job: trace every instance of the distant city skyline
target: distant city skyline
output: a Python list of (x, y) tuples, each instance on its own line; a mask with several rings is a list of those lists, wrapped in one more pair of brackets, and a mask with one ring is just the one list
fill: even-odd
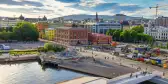
[(158, 13), (159, 16), (168, 16), (168, 5), (168, 0), (4, 0), (0, 2), (0, 12), (1, 10), (0, 16), (17, 17), (18, 17), (22, 14), (23, 16), (28, 17), (34, 18), (43, 17), (45, 14), (47, 18), (53, 18), (57, 17), (70, 15), (77, 14), (82, 14), (95, 15), (95, 14), (97, 11), (99, 15), (107, 15), (124, 14), (129, 16), (142, 17), (142, 16), (146, 18), (153, 18), (155, 15), (155, 9), (149, 9), (149, 7), (155, 7), (157, 3), (160, 7), (161, 6), (167, 5), (167, 6), (159, 8)]

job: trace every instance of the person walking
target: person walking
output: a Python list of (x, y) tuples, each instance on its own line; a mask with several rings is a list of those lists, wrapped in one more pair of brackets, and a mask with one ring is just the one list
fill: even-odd
[(165, 76), (165, 72), (163, 72), (163, 76)]
[(133, 74), (131, 72), (130, 77), (131, 78)]
[(138, 78), (138, 75), (136, 73), (136, 78)]
[(112, 60), (114, 60), (114, 57), (112, 57)]

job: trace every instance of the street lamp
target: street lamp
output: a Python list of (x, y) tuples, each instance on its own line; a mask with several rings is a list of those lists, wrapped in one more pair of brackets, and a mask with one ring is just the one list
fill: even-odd
[(92, 53), (92, 59), (93, 57), (93, 45), (91, 43)]

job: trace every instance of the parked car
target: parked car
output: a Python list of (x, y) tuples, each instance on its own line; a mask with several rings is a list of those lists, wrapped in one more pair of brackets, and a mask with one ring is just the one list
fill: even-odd
[(10, 50), (10, 46), (7, 46), (3, 44), (0, 44), (0, 50)]

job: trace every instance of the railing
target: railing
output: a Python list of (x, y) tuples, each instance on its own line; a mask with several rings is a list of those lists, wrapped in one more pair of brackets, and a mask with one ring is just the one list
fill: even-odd
[(126, 74), (126, 75), (115, 78), (108, 81), (108, 84), (125, 84), (126, 82), (126, 84), (130, 82), (134, 82), (136, 84), (135, 82), (143, 82), (143, 81), (152, 79), (152, 78), (157, 76), (157, 75), (149, 73), (144, 74), (140, 72), (136, 72), (138, 73), (133, 73), (131, 77), (130, 75), (132, 74)]

